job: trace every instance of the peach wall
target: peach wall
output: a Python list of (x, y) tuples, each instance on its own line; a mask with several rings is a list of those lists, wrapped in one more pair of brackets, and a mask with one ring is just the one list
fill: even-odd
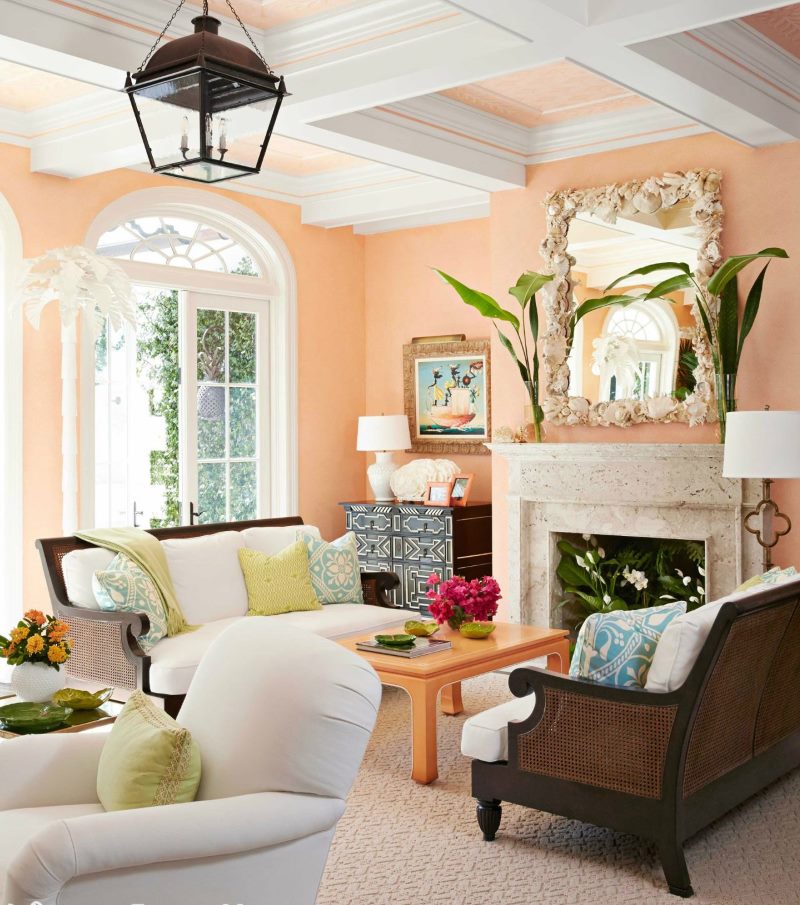
[[(738, 399), (741, 409), (756, 408), (768, 403), (774, 408), (800, 408), (800, 318), (796, 287), (800, 279), (800, 180), (794, 177), (800, 166), (800, 142), (755, 151), (713, 134), (529, 167), (527, 188), (494, 194), (489, 219), (367, 238), (367, 340), (370, 371), (367, 401), (374, 405), (387, 396), (400, 402), (399, 349), (414, 333), (463, 331), (469, 336), (487, 335), (487, 329), (450, 294), (427, 269), (434, 264), (500, 299), (524, 269), (540, 270), (543, 265), (537, 249), (544, 236), (544, 217), (541, 202), (547, 191), (600, 185), (668, 171), (713, 165), (722, 171), (726, 218), (723, 239), (725, 254), (746, 252), (777, 244), (788, 249), (791, 261), (771, 264), (759, 319), (749, 339), (741, 366)], [(546, 427), (547, 440), (563, 442), (637, 442), (678, 443), (716, 442), (715, 426), (692, 428), (681, 425), (643, 425), (627, 429)], [(518, 372), (496, 340), (493, 345), (493, 418), (495, 426), (518, 424), (524, 402)], [(507, 474), (504, 460), (494, 457), (491, 468), (494, 517), (495, 572), (503, 584), (507, 577)], [(789, 514), (800, 517), (800, 483), (780, 482), (775, 489), (776, 496)], [(778, 545), (774, 558), (781, 564), (800, 563), (800, 530), (796, 529)], [(483, 489), (490, 466), (475, 456), (468, 466), (480, 474)], [(382, 372), (373, 369), (381, 359), (390, 365)], [(744, 279), (753, 279), (755, 268)]]
[[(299, 355), (300, 512), (308, 522), (318, 524), (326, 535), (340, 529), (338, 501), (363, 495), (364, 457), (354, 452), (357, 417), (364, 409), (364, 348), (365, 344), (363, 239), (348, 229), (327, 230), (301, 225), (299, 208), (238, 193), (209, 189), (254, 210), (273, 226), (287, 244), (296, 266), (298, 285)], [(40, 332), (24, 327), (24, 502), (25, 600), (28, 605), (44, 605), (46, 597), (41, 570), (33, 545), (35, 538), (61, 534), (60, 475), (60, 345), (57, 312), (51, 309), (45, 313)], [(176, 180), (123, 170), (77, 180), (30, 173), (28, 151), (0, 144), (0, 171), (5, 175), (0, 187), (20, 223), (26, 257), (36, 256), (53, 247), (83, 243), (89, 225), (106, 205), (128, 192), (158, 185), (176, 186)]]
[[(403, 413), (403, 346), (415, 336), (463, 333), (471, 340), (490, 336), (494, 329), (478, 312), (461, 302), (455, 292), (430, 269), (434, 267), (456, 275), (468, 285), (485, 286), (491, 279), (488, 220), (474, 220), (418, 230), (408, 230), (367, 237), (365, 258), (366, 330), (366, 414)], [(491, 496), (491, 457), (487, 455), (454, 455), (447, 455), (465, 471), (477, 475), (471, 494), (473, 500), (489, 500)], [(402, 462), (412, 457), (398, 454), (397, 461)]]

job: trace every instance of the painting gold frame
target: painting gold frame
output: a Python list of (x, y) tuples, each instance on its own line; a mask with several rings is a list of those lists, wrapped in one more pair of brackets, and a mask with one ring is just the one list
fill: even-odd
[[(440, 454), (490, 454), (485, 444), (491, 439), (491, 367), (490, 342), (487, 338), (461, 342), (409, 344), (403, 346), (404, 405), (410, 428), (413, 452)], [(480, 433), (465, 433), (461, 436), (456, 432), (425, 435), (421, 427), (422, 401), (417, 387), (420, 370), (426, 362), (429, 366), (438, 361), (444, 362), (459, 360), (483, 362), (478, 379), (472, 386), (473, 390), (478, 384), (481, 393), (478, 405), (478, 418), (482, 420)], [(443, 387), (447, 381), (443, 374)]]

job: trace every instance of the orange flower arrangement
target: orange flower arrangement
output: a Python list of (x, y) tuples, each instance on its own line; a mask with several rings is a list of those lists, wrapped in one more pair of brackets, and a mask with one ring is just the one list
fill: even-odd
[(69, 626), (64, 622), (39, 610), (32, 609), (25, 612), (24, 617), (10, 632), (8, 638), (0, 636), (0, 657), (7, 659), (9, 665), (15, 666), (25, 662), (42, 663), (58, 670), (71, 654), (71, 643), (68, 637)]

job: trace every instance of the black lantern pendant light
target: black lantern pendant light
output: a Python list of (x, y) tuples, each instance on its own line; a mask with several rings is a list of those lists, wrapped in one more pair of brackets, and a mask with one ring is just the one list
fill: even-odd
[(193, 19), (195, 33), (172, 41), (159, 49), (159, 43), (186, 1), (182, 0), (137, 72), (128, 74), (125, 89), (129, 96), (152, 171), (204, 183), (210, 183), (259, 173), (283, 98), (287, 93), (283, 78), (274, 74), (230, 2), (226, 1), (254, 49), (219, 36), (220, 21), (208, 15), (208, 3), (204, 0), (203, 14)]

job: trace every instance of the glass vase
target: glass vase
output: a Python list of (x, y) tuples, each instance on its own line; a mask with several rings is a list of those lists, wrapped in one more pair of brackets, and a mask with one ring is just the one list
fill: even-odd
[(719, 438), (721, 443), (725, 442), (727, 413), (736, 411), (736, 400), (735, 396), (736, 382), (736, 373), (716, 374), (716, 391), (719, 431)]
[(461, 607), (455, 605), (453, 614), (447, 621), (449, 627), (455, 631), (457, 631), (464, 623), (473, 621), (473, 617), (465, 612)]
[(543, 420), (543, 413), (541, 407), (536, 400), (538, 397), (538, 389), (534, 383), (525, 381), (525, 385), (528, 396), (528, 401), (523, 410), (525, 442), (542, 442), (543, 438), (542, 424)]

